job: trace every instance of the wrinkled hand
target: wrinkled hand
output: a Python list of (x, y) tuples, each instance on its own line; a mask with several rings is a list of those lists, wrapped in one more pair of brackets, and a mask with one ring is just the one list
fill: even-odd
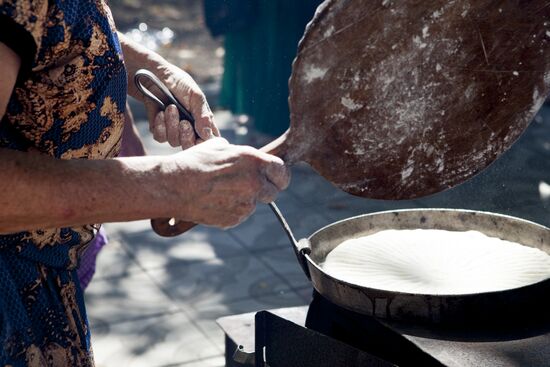
[(164, 76), (160, 78), (176, 98), (181, 103), (191, 112), (195, 119), (196, 130), (201, 139), (196, 139), (192, 125), (187, 121), (180, 121), (179, 114), (176, 106), (172, 104), (168, 105), (165, 111), (160, 111), (157, 105), (147, 99), (144, 101), (148, 116), (150, 130), (153, 134), (155, 140), (162, 143), (167, 142), (173, 147), (181, 146), (184, 150), (192, 146), (210, 138), (212, 135), (219, 136), (219, 131), (214, 122), (213, 116), (204, 94), (196, 83), (189, 74), (173, 65), (169, 65), (164, 68), (162, 73)]
[[(197, 223), (226, 228), (239, 224), (254, 212), (257, 202), (268, 203), (274, 201), (279, 191), (284, 189), (289, 185), (290, 174), (288, 169), (280, 158), (260, 151), (251, 147), (232, 145), (222, 138), (213, 138), (204, 143), (172, 156), (171, 163), (173, 173), (171, 186), (182, 191), (173, 202), (180, 207), (176, 208), (182, 215), (178, 216), (177, 212), (169, 215)], [(187, 186), (181, 186), (181, 178), (186, 177)]]

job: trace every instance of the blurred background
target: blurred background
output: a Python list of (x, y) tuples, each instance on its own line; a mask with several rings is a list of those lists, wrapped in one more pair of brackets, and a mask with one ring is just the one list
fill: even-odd
[(245, 128), (251, 128), (260, 134), (279, 135), (288, 127), (288, 82), (297, 44), (316, 8), (323, 1), (317, 0), (290, 1), (286, 0), (185, 0), (179, 1), (117, 0), (110, 3), (118, 29), (133, 39), (161, 54), (171, 62), (189, 72), (203, 89), (213, 108), (230, 110), (235, 116), (236, 122), (243, 127), (242, 132), (246, 133)]
[(136, 41), (157, 52), (176, 65), (191, 73), (197, 82), (210, 93), (212, 103), (216, 104), (223, 72), (223, 61), (224, 55), (223, 38), (219, 37), (215, 38), (211, 36), (205, 24), (202, 0), (111, 0), (109, 3), (118, 29)]

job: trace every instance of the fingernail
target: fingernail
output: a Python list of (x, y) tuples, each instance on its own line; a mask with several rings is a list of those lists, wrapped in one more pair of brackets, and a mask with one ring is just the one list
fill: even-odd
[(214, 135), (212, 129), (208, 127), (204, 128), (203, 129), (204, 135), (206, 139), (209, 139), (214, 137)]
[(163, 122), (165, 119), (165, 115), (164, 111), (160, 111), (157, 116), (158, 117), (158, 121), (161, 122)]
[(178, 111), (176, 106), (172, 104), (166, 108), (166, 112), (169, 114), (169, 118), (172, 120), (178, 118)]

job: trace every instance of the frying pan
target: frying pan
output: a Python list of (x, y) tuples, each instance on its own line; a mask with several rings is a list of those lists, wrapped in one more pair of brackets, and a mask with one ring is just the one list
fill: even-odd
[[(366, 0), (327, 0), (318, 9), (300, 43), (289, 83), (290, 95), (291, 126), (283, 135), (261, 149), (282, 158), (288, 164), (305, 161), (324, 177), (342, 190), (357, 196), (379, 199), (409, 199), (442, 191), (465, 181), (481, 171), (512, 145), (529, 123), (544, 101), (550, 86), (550, 5), (547, 1), (445, 0), (374, 1)], [(172, 226), (165, 220), (153, 220), (153, 228), (161, 235), (174, 236), (194, 225), (178, 221)]]
[[(496, 237), (539, 249), (550, 254), (550, 229), (532, 222), (508, 216), (485, 212), (449, 209), (413, 209), (374, 213), (350, 218), (334, 223), (319, 230), (307, 239), (293, 242), (303, 269), (315, 288), (321, 295), (337, 305), (361, 314), (371, 315), (390, 322), (427, 325), (439, 327), (493, 329), (528, 328), (534, 326), (541, 327), (542, 323), (549, 321), (548, 312), (550, 305), (550, 279), (521, 287), (492, 292), (453, 295), (435, 294), (413, 294), (359, 286), (335, 278), (326, 273), (320, 265), (324, 262), (328, 253), (345, 240), (368, 235), (387, 229), (438, 229), (452, 231), (476, 230), (491, 237)], [(509, 258), (509, 266), (517, 259)]]

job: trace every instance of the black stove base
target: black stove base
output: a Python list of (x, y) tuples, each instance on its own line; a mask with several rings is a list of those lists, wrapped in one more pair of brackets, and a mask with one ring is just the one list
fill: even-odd
[[(541, 321), (537, 326), (527, 323), (525, 327), (489, 331), (471, 330), (442, 330), (412, 325), (400, 325), (353, 313), (332, 304), (315, 293), (313, 301), (307, 306), (224, 317), (218, 321), (226, 333), (226, 353), (227, 367), (300, 367), (413, 366), (481, 367), (496, 366), (550, 366), (550, 324)], [(243, 346), (235, 353), (238, 345)]]
[(267, 311), (263, 311), (256, 314), (255, 322), (256, 326), (256, 341), (255, 366), (284, 367), (351, 367), (366, 366), (387, 367), (394, 366), (394, 364), (342, 342), (324, 335), (313, 330), (301, 327)]
[(360, 350), (371, 354), (396, 365), (403, 366), (414, 366), (439, 367), (444, 365), (421, 350), (414, 344), (392, 329), (381, 323), (372, 317), (358, 314), (335, 305), (321, 296), (318, 292), (314, 291), (313, 298), (308, 310), (305, 327), (309, 329), (330, 337)]

